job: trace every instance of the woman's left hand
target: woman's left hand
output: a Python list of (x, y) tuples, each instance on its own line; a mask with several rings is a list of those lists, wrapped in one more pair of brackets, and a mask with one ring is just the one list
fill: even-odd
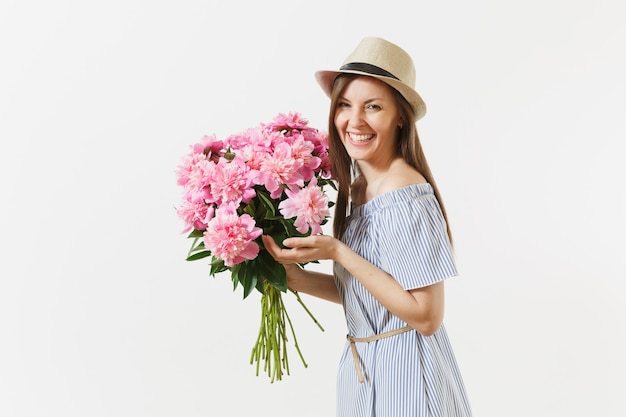
[(304, 263), (321, 260), (336, 260), (336, 256), (339, 249), (342, 244), (340, 241), (333, 237), (325, 235), (314, 235), (306, 237), (294, 237), (285, 239), (283, 243), (286, 247), (282, 249), (277, 245), (271, 237), (264, 235), (262, 238), (266, 249), (280, 264)]

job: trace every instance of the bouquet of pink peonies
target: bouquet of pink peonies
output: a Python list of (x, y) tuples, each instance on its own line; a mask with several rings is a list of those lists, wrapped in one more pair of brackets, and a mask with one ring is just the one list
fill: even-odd
[[(280, 113), (272, 121), (219, 140), (214, 136), (204, 136), (183, 159), (177, 170), (177, 183), (184, 188), (177, 214), (185, 223), (184, 231), (193, 241), (187, 260), (191, 261), (210, 257), (210, 276), (229, 270), (235, 288), (242, 285), (244, 299), (255, 289), (261, 293), (261, 325), (252, 352), (250, 363), (255, 364), (257, 376), (261, 360), (272, 382), (282, 379), (283, 369), (289, 374), (287, 353), (288, 325), (302, 363), (307, 366), (299, 347), (291, 321), (282, 299), (282, 294), (288, 290), (285, 270), (263, 247), (261, 234), (271, 235), (280, 246), (285, 238), (320, 233), (330, 214), (329, 208), (333, 205), (324, 191), (325, 186), (336, 187), (331, 177), (328, 155), (328, 137), (326, 133), (308, 126), (308, 122), (298, 113)], [(291, 291), (315, 323), (323, 330), (296, 292)]]

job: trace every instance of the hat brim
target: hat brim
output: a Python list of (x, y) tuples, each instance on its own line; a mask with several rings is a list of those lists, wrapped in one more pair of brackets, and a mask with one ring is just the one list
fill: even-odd
[(381, 80), (396, 90), (406, 99), (413, 109), (415, 114), (415, 121), (417, 121), (425, 115), (426, 111), (426, 107), (425, 103), (421, 97), (416, 91), (397, 79), (354, 70), (320, 70), (315, 73), (315, 77), (325, 94), (329, 97), (331, 96), (332, 88), (334, 82), (337, 76), (341, 74), (353, 74), (367, 76)]

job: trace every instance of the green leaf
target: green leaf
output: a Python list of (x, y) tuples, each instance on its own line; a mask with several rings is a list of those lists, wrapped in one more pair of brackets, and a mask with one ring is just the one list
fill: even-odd
[(258, 274), (252, 263), (244, 262), (239, 274), (239, 282), (243, 285), (244, 289), (244, 293), (243, 298), (245, 299), (252, 291), (256, 286), (258, 279)]
[(265, 291), (263, 281), (262, 279), (261, 279), (257, 281), (256, 288), (261, 294), (265, 294)]
[(201, 230), (193, 229), (188, 236), (188, 238), (199, 238), (203, 237), (205, 231), (203, 230)]
[(269, 197), (269, 194), (259, 190), (257, 190), (257, 195), (264, 206), (268, 211), (272, 213), (272, 215), (276, 215), (276, 208), (275, 208), (273, 200)]
[[(285, 247), (283, 243), (283, 241), (289, 236), (281, 230), (279, 233), (272, 233), (270, 236), (281, 249)], [(269, 255), (266, 251), (265, 254)]]
[(205, 248), (203, 240), (202, 242), (201, 240), (199, 244), (196, 243), (201, 239), (199, 238), (194, 238), (194, 241), (193, 241), (189, 251), (188, 250), (187, 257), (188, 257), (194, 252), (196, 252), (200, 250), (204, 250)]
[(257, 258), (258, 262), (257, 262), (262, 276), (276, 288), (283, 292), (287, 292), (287, 281), (286, 272), (284, 266), (276, 261), (267, 251), (261, 251)]
[(199, 241), (201, 242), (196, 245), (197, 240), (198, 242), (198, 238), (196, 238), (190, 249), (189, 254), (202, 250), (205, 250), (205, 245), (203, 241)]
[(188, 261), (193, 261), (197, 260), (202, 259), (211, 255), (211, 252), (209, 251), (202, 251), (189, 256), (185, 259)]
[(266, 277), (267, 281), (274, 287), (283, 292), (286, 292), (288, 289), (286, 275), (285, 270), (283, 266), (279, 264), (279, 266), (270, 274)]
[(214, 257), (213, 258), (210, 264), (210, 275), (213, 276), (221, 272), (228, 270), (228, 269), (229, 268), (224, 265), (224, 261), (220, 258)]
[(263, 219), (271, 221), (278, 221), (285, 218), (281, 215), (274, 215), (268, 216), (270, 215), (265, 215), (263, 218)]
[(254, 218), (255, 218), (256, 213), (254, 201), (252, 201), (244, 207), (243, 210), (244, 213), (249, 215)]
[(282, 225), (286, 235), (286, 237), (301, 236), (301, 235), (296, 229), (292, 222), (287, 219), (282, 219), (278, 222)]
[(231, 268), (231, 277), (233, 284), (233, 291), (235, 291), (239, 283), (239, 275), (241, 264), (237, 264)]
[(267, 214), (267, 210), (263, 204), (258, 204), (260, 205), (255, 205), (255, 209), (252, 215), (255, 220), (256, 223), (259, 224), (264, 220), (266, 219)]

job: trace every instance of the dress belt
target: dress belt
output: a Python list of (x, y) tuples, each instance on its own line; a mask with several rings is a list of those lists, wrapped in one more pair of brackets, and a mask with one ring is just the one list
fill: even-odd
[(355, 343), (362, 342), (366, 342), (366, 343), (385, 338), (393, 336), (413, 330), (413, 328), (407, 325), (407, 326), (390, 331), (363, 338), (359, 338), (348, 335), (347, 339), (349, 342), (358, 378), (359, 383), (364, 383), (364, 380), (359, 363), (359, 358), (358, 353), (356, 349)]

